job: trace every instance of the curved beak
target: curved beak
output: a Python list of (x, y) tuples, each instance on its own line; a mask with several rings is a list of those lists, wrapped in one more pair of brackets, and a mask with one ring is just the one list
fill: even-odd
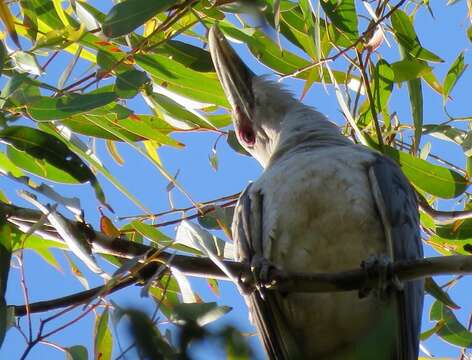
[(209, 48), (217, 75), (221, 83), (226, 96), (230, 104), (234, 114), (238, 114), (243, 113), (247, 119), (251, 119), (254, 106), (254, 98), (252, 88), (252, 80), (255, 75), (243, 62), (232, 48), (218, 27), (215, 25), (210, 29), (208, 38), (209, 42)]

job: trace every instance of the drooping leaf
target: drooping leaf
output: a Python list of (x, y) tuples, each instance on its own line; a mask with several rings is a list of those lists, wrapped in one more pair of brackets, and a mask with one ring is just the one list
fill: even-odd
[(443, 92), (444, 101), (447, 101), (447, 99), (452, 90), (463, 73), (468, 66), (467, 64), (464, 64), (464, 54), (465, 53), (461, 52), (450, 67), (444, 80), (444, 94)]
[(201, 225), (207, 229), (221, 229), (221, 226), (225, 226), (230, 229), (234, 213), (234, 207), (216, 207), (214, 211), (211, 211), (206, 214), (202, 216), (198, 217), (198, 221), (200, 225)]
[(423, 135), (430, 135), (439, 139), (447, 141), (451, 141), (457, 144), (462, 144), (467, 133), (463, 130), (453, 127), (450, 125), (440, 125), (428, 124), (423, 126)]
[(458, 309), (460, 308), (452, 299), (449, 294), (444, 291), (432, 278), (426, 278), (425, 281), (425, 291), (432, 296), (445, 305), (453, 309)]
[(161, 0), (157, 1), (141, 0), (125, 0), (115, 5), (108, 13), (103, 24), (103, 31), (106, 36), (113, 38), (128, 34), (129, 33), (142, 25), (158, 13), (166, 10), (179, 2), (176, 0)]
[(67, 145), (56, 137), (40, 130), (24, 126), (12, 126), (0, 131), (0, 139), (18, 150), (26, 152), (29, 155), (39, 160), (45, 161), (67, 173), (73, 178), (81, 183), (90, 182), (99, 201), (105, 204), (105, 196), (94, 174), (81, 158), (69, 149)]
[(118, 97), (127, 99), (132, 98), (137, 94), (143, 85), (150, 81), (150, 80), (144, 72), (136, 70), (131, 70), (117, 75), (117, 80), (115, 84), (115, 91)]
[(416, 59), (434, 62), (444, 62), (441, 58), (428, 50), (422, 47), (414, 28), (413, 23), (406, 13), (398, 9), (391, 15), (391, 20), (395, 35), (400, 45), (404, 47), (409, 55)]
[(7, 221), (6, 214), (2, 211), (0, 211), (0, 347), (4, 340), (6, 332), (8, 329), (9, 318), (6, 303), (6, 298), (7, 284), (10, 266), (11, 256), (11, 230), (10, 225)]
[(432, 71), (432, 68), (427, 65), (424, 61), (419, 61), (412, 59), (403, 59), (405, 60), (398, 61), (391, 64), (391, 67), (394, 73), (394, 78), (395, 82), (399, 83), (405, 81), (416, 79), (422, 76), (426, 73)]
[(42, 74), (43, 70), (36, 59), (36, 58), (33, 54), (22, 51), (17, 51), (9, 55), (9, 56), (13, 63), (15, 70), (21, 73), (27, 73), (38, 76)]
[(203, 326), (211, 322), (215, 321), (225, 314), (232, 310), (232, 308), (225, 306), (219, 306), (213, 302), (208, 303), (193, 303), (179, 304), (175, 306), (173, 320), (179, 323), (185, 323), (189, 321), (196, 322), (199, 326)]
[(113, 344), (113, 339), (108, 324), (108, 320), (109, 316), (108, 309), (105, 309), (102, 313), (97, 319), (95, 325), (94, 356), (95, 360), (107, 360), (111, 359), (112, 350)]
[(237, 138), (235, 131), (231, 130), (228, 131), (227, 141), (228, 145), (234, 150), (239, 153), (246, 156), (251, 156), (251, 154), (249, 153), (242, 147)]
[(52, 165), (66, 172), (79, 182), (83, 183), (88, 181), (95, 182), (96, 178), (86, 164), (61, 141), (55, 137), (40, 130), (24, 126), (12, 126), (0, 131), (0, 138), (4, 142), (12, 146), (18, 150), (23, 151), (35, 158), (49, 162)]
[(88, 353), (87, 348), (81, 345), (77, 345), (67, 348), (65, 348), (66, 352), (65, 351), (66, 360), (88, 360)]
[(472, 347), (472, 333), (459, 322), (453, 312), (445, 305), (441, 302), (437, 301), (432, 306), (430, 312), (430, 319), (438, 322), (442, 322), (443, 326), (437, 330), (436, 334), (449, 344), (461, 347), (469, 348)]
[(18, 37), (15, 26), (15, 21), (13, 16), (10, 11), (10, 10), (6, 1), (2, 0), (0, 2), (0, 18), (3, 22), (10, 36), (14, 42), (19, 48), (21, 46), (20, 45)]
[(125, 313), (130, 321), (129, 329), (135, 343), (139, 354), (139, 358), (146, 359), (171, 359), (176, 357), (174, 349), (164, 340), (153, 322), (144, 312), (137, 310), (126, 310)]
[(357, 40), (359, 36), (357, 26), (358, 28), (356, 8), (354, 0), (328, 0), (326, 1), (321, 1), (320, 3), (323, 9), (328, 17), (332, 22), (337, 29), (341, 32), (341, 36), (351, 41), (351, 43)]
[(374, 82), (374, 99), (375, 103), (376, 111), (383, 114), (384, 122), (389, 122), (388, 111), (388, 103), (391, 93), (393, 89), (394, 79), (394, 71), (390, 65), (384, 60), (380, 60), (376, 65), (376, 68)]

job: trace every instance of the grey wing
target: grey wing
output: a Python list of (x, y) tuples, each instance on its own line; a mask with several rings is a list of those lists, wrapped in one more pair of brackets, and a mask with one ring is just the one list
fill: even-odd
[[(251, 320), (255, 325), (269, 359), (280, 360), (301, 358), (297, 355), (299, 348), (295, 341), (279, 304), (278, 299), (281, 295), (275, 291), (270, 291), (266, 289), (262, 289), (248, 294), (243, 294), (249, 310)], [(232, 230), (235, 247), (236, 260), (250, 264), (255, 256), (261, 257), (263, 252), (262, 229), (263, 218), (262, 209), (262, 196), (259, 192), (251, 193), (251, 185), (249, 185), (242, 194), (237, 204), (233, 221)]]
[[(369, 170), (369, 175), (375, 200), (384, 225), (385, 231), (391, 243), (394, 260), (414, 259), (423, 257), (423, 250), (420, 235), (420, 230), (417, 200), (412, 187), (397, 165), (391, 160), (379, 155)], [(398, 351), (395, 357), (396, 360), (408, 360), (417, 359), (419, 349), (419, 339), (424, 292), (422, 280), (405, 283), (404, 290), (397, 293), (398, 312), (399, 320)]]

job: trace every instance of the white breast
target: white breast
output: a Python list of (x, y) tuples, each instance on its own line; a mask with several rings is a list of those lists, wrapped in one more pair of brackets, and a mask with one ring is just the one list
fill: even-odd
[[(354, 146), (318, 148), (310, 152), (303, 152), (273, 164), (252, 187), (252, 191), (261, 191), (263, 195), (264, 243), (265, 257), (278, 266), (288, 271), (322, 272), (337, 271), (356, 268), (371, 255), (387, 253), (383, 228), (378, 216), (370, 188), (367, 172), (368, 164), (374, 161), (374, 155), (366, 149)], [(311, 356), (331, 353), (371, 333), (369, 326), (384, 315), (386, 305), (371, 297), (359, 299), (357, 292), (322, 294), (289, 294), (280, 301), (297, 336), (305, 339), (305, 352)]]

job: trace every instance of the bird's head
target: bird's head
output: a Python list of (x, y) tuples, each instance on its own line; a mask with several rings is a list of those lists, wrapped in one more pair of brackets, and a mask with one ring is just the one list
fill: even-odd
[(277, 83), (269, 80), (265, 77), (256, 76), (244, 63), (238, 56), (218, 28), (214, 25), (209, 32), (209, 47), (216, 71), (226, 96), (231, 106), (233, 122), (238, 140), (243, 147), (260, 162), (262, 166), (266, 166), (278, 142), (283, 121), (287, 113), (300, 103), (292, 95)]

